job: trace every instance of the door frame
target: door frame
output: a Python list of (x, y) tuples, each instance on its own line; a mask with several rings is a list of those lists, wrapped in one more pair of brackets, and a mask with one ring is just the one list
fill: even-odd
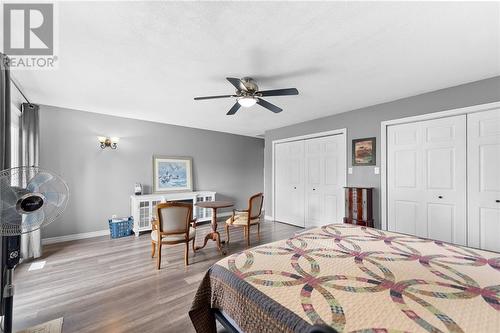
[[(347, 157), (348, 153), (347, 140), (347, 128), (342, 128), (333, 130), (303, 135), (274, 140), (272, 142), (272, 190), (271, 188), (272, 196), (272, 213), (271, 218), (274, 222), (275, 218), (276, 206), (275, 189), (276, 186), (275, 181), (275, 148), (277, 144), (288, 142), (318, 138), (331, 136), (336, 135), (341, 135), (343, 138), (343, 142), (345, 149), (346, 158), (345, 171), (345, 186), (347, 186), (347, 179), (348, 161)], [(345, 213), (345, 206), (344, 211)]]
[(500, 102), (493, 102), (491, 103), (481, 104), (472, 106), (448, 110), (429, 113), (421, 115), (407, 117), (385, 121), (381, 122), (381, 166), (380, 170), (381, 174), (381, 226), (382, 230), (388, 230), (387, 210), (387, 183), (387, 141), (388, 143), (387, 132), (389, 126), (416, 122), (449, 117), (454, 116), (479, 112), (500, 108)]

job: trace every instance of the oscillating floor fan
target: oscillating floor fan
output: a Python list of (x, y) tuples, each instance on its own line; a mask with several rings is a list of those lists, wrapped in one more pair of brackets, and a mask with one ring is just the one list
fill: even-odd
[(67, 205), (70, 190), (64, 180), (52, 172), (34, 166), (7, 169), (0, 172), (0, 234), (2, 238), (2, 286), (3, 329), (4, 333), (12, 333), (13, 296), (14, 292), (13, 279), (14, 268), (19, 263), (20, 249), (20, 235), (36, 230), (52, 222), (60, 217)]

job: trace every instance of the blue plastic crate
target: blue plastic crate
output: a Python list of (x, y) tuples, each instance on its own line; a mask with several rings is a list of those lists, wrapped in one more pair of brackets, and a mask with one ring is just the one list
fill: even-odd
[(124, 237), (132, 235), (133, 231), (133, 220), (132, 216), (127, 218), (117, 219), (109, 219), (108, 221), (110, 232), (111, 238), (117, 238)]

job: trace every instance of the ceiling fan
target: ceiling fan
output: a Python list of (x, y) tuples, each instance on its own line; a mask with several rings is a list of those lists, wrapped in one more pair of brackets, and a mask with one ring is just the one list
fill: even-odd
[(223, 98), (234, 97), (238, 100), (236, 102), (233, 106), (227, 113), (227, 115), (234, 115), (239, 109), (242, 106), (247, 108), (257, 104), (275, 113), (283, 111), (282, 109), (275, 105), (262, 99), (261, 97), (276, 96), (295, 95), (299, 94), (297, 89), (293, 88), (270, 90), (260, 91), (254, 79), (246, 77), (240, 79), (227, 77), (226, 79), (236, 88), (235, 94), (231, 95), (208, 96), (204, 97), (195, 97), (194, 100), (199, 100)]

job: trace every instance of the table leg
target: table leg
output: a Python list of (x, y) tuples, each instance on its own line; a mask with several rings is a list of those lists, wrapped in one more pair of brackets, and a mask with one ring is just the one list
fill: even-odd
[(219, 251), (224, 255), (226, 254), (225, 250), (223, 249), (222, 244), (224, 244), (224, 241), (222, 241), (219, 232), (217, 232), (217, 210), (216, 208), (212, 208), (211, 232), (210, 233), (206, 235), (203, 245), (201, 246), (196, 247), (196, 250), (204, 248), (209, 240), (212, 240), (216, 242)]

